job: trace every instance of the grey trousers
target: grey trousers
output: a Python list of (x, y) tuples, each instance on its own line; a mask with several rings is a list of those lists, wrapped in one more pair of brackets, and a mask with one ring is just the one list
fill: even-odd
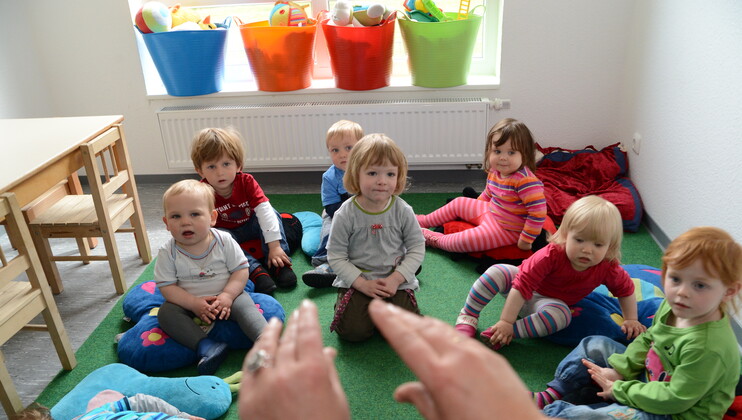
[[(159, 308), (158, 319), (161, 329), (179, 343), (195, 351), (199, 342), (208, 335), (192, 320), (196, 315), (192, 312), (173, 303), (166, 302)], [(248, 338), (255, 342), (262, 332), (267, 322), (255, 305), (248, 292), (244, 292), (234, 300), (231, 309), (231, 314), (229, 319), (235, 321)]]

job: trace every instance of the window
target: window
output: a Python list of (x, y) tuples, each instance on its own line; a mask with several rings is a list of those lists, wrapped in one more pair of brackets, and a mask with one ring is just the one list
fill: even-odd
[[(473, 54), (470, 70), (470, 84), (474, 78), (477, 84), (488, 85), (498, 84), (499, 78), (500, 40), (502, 0), (476, 0), (469, 9), (473, 13), (484, 15)], [(202, 16), (211, 16), (212, 22), (231, 22), (231, 16), (236, 16), (244, 23), (267, 20), (274, 3), (261, 0), (180, 0), (181, 5), (193, 8)], [(225, 56), (225, 75), (223, 92), (256, 92), (256, 87), (244, 49), (237, 22), (232, 22), (227, 37), (227, 50)], [(398, 25), (395, 29), (393, 61), (393, 86), (410, 86), (410, 79), (406, 51)], [(148, 95), (165, 95), (166, 92), (141, 36), (135, 29), (146, 86)], [(328, 55), (324, 54), (317, 54), (313, 84), (311, 88), (334, 88)], [(317, 10), (329, 10), (334, 6), (335, 0), (296, 1), (307, 6), (306, 10), (308, 15), (316, 18), (318, 14)], [(445, 12), (457, 12), (459, 8), (459, 0), (436, 0), (436, 5)], [(379, 0), (390, 10), (397, 10), (399, 15), (404, 9), (402, 0)], [(141, 3), (137, 0), (129, 0), (132, 16), (136, 13)], [(319, 45), (315, 48), (327, 48)]]

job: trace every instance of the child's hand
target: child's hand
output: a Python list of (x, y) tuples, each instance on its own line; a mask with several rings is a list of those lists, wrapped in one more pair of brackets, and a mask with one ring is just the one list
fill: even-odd
[(381, 279), (377, 279), (383, 286), (385, 291), (389, 294), (390, 297), (395, 295), (398, 291), (399, 287), (405, 280), (404, 276), (400, 273), (395, 271), (390, 276)]
[(532, 244), (527, 242), (520, 238), (517, 244), (517, 245), (519, 249), (524, 250), (526, 251), (531, 250)]
[(353, 282), (352, 287), (355, 289), (372, 298), (378, 298), (383, 299), (388, 298), (396, 294), (396, 285), (392, 293), (389, 293), (387, 284), (384, 279), (368, 280), (360, 276)]
[(204, 297), (195, 297), (193, 306), (189, 309), (205, 323), (210, 325), (212, 321), (216, 319), (217, 315), (216, 311), (213, 304), (217, 297), (215, 296), (208, 296)]
[(279, 241), (274, 241), (269, 243), (268, 242), (269, 252), (266, 261), (268, 267), (283, 267), (286, 265), (290, 266), (291, 264), (290, 258), (288, 256), (280, 246)]
[(637, 320), (632, 320), (624, 319), (623, 323), (621, 326), (621, 330), (627, 335), (627, 339), (632, 339), (636, 337), (647, 330), (646, 326), (645, 326)]
[(490, 343), (494, 346), (499, 344), (503, 346), (509, 344), (512, 340), (514, 333), (513, 324), (506, 321), (500, 320), (495, 325), (491, 327), (493, 333), (490, 339)]
[(225, 293), (220, 293), (216, 298), (212, 304), (215, 313), (219, 320), (224, 320), (229, 318), (231, 314), (231, 307), (233, 303), (233, 299), (229, 294)]
[(588, 372), (593, 380), (602, 388), (602, 391), (596, 394), (607, 400), (614, 400), (612, 392), (613, 383), (618, 380), (622, 380), (623, 376), (614, 369), (606, 367), (601, 367), (590, 361), (582, 358), (582, 363), (588, 370)]

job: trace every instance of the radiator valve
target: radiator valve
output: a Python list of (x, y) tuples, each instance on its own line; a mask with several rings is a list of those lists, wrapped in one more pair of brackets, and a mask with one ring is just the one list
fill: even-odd
[(496, 110), (506, 109), (510, 109), (511, 105), (511, 103), (510, 99), (507, 99), (495, 98), (490, 102), (492, 102), (490, 106), (492, 108)]

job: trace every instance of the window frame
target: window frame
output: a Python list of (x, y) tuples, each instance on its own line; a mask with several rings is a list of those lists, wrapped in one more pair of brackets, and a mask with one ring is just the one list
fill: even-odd
[[(225, 61), (225, 77), (222, 90), (208, 96), (272, 96), (285, 93), (359, 93), (336, 88), (331, 69), (329, 55), (322, 36), (318, 36), (315, 48), (315, 63), (311, 85), (305, 89), (288, 92), (266, 92), (258, 90), (247, 61), (247, 57), (243, 54), (238, 58), (233, 57), (233, 61), (242, 61), (238, 65), (229, 65)], [(482, 47), (483, 57), (473, 57), (467, 84), (447, 89), (468, 90), (494, 89), (499, 87), (500, 79), (503, 0), (483, 0), (486, 10), (482, 22)], [(148, 99), (175, 98), (168, 95), (141, 35), (133, 26)], [(391, 78), (390, 85), (373, 91), (417, 91), (430, 89), (412, 85), (409, 71), (400, 71), (400, 66), (407, 68), (406, 56), (404, 60), (395, 60), (394, 65), (395, 71)], [(199, 7), (240, 5), (256, 3), (271, 3), (264, 0), (178, 0), (183, 7)], [(304, 0), (311, 4), (311, 10), (328, 10), (329, 0)], [(230, 29), (228, 44), (241, 43), (239, 31), (233, 23)], [(137, 0), (128, 0), (132, 17), (142, 4)], [(229, 77), (230, 71), (250, 75), (246, 78)], [(481, 14), (481, 8), (471, 10)], [(397, 26), (395, 36), (401, 36)]]

